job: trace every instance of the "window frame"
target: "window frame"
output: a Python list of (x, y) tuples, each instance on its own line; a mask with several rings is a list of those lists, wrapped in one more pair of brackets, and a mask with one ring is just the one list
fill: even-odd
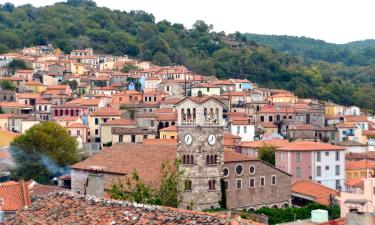
[[(259, 182), (260, 187), (265, 187), (266, 185), (266, 181), (265, 176), (260, 176), (259, 179), (260, 177), (259, 181), (260, 179), (260, 184)], [(263, 181), (263, 186), (262, 183), (262, 179)]]
[[(243, 170), (243, 165), (241, 164), (236, 164), (235, 171), (236, 175), (239, 176), (243, 175), (244, 169)], [(237, 173), (237, 167), (240, 166), (242, 167), (242, 170), (240, 174)]]

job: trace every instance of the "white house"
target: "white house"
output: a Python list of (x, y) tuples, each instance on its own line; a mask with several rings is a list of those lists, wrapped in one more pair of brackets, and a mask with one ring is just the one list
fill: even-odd
[(236, 135), (241, 137), (241, 141), (254, 141), (255, 131), (255, 127), (253, 123), (252, 123), (248, 120), (234, 120), (230, 122), (230, 131), (232, 135)]

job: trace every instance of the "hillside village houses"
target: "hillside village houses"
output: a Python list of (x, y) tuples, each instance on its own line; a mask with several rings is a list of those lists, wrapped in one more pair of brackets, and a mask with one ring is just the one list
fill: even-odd
[[(0, 136), (7, 139), (4, 143), (9, 143), (16, 136), (23, 133), (35, 124), (45, 121), (53, 121), (66, 128), (77, 141), (87, 155), (87, 159), (72, 166), (71, 178), (71, 191), (82, 194), (93, 189), (87, 185), (95, 182), (102, 191), (91, 193), (102, 197), (115, 180), (126, 178), (135, 168), (146, 183), (156, 186), (162, 161), (179, 159), (183, 168), (187, 171), (183, 178), (187, 185), (181, 208), (197, 210), (219, 207), (224, 195), (227, 208), (252, 210), (264, 207), (288, 207), (292, 205), (293, 193), (306, 193), (298, 189), (301, 185), (294, 186), (296, 190), (290, 191), (294, 182), (303, 182), (307, 185), (319, 185), (340, 192), (368, 188), (370, 183), (358, 179), (367, 179), (375, 173), (363, 175), (351, 166), (350, 174), (346, 172), (348, 161), (371, 160), (371, 154), (375, 155), (375, 117), (356, 106), (344, 106), (329, 102), (301, 98), (286, 90), (257, 87), (257, 83), (244, 79), (232, 79), (220, 80), (212, 76), (202, 76), (181, 65), (163, 67), (123, 56), (115, 56), (96, 53), (93, 49), (76, 49), (66, 55), (50, 45), (26, 48), (19, 52), (0, 55), (0, 64), (3, 68), (12, 60), (23, 59), (30, 69), (13, 71), (1, 70), (0, 80), (10, 81), (16, 88), (0, 91)], [(260, 152), (265, 146), (275, 149), (275, 166), (260, 160)], [(125, 73), (121, 69), (129, 63), (136, 68)], [(91, 173), (95, 170), (103, 173), (101, 179)], [(374, 196), (367, 195), (360, 198), (369, 198)]]

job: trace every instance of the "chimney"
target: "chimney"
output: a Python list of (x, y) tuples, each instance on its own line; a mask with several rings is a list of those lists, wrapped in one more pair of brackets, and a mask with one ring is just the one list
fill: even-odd
[(103, 173), (91, 173), (88, 175), (87, 182), (85, 189), (86, 189), (85, 191), (86, 195), (94, 196), (99, 198), (103, 197), (104, 193), (104, 177)]

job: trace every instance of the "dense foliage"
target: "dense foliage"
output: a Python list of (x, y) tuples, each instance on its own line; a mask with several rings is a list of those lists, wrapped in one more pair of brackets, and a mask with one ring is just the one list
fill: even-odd
[(23, 179), (28, 180), (33, 179), (40, 183), (49, 183), (51, 178), (67, 173), (69, 170), (68, 166), (79, 161), (79, 153), (76, 140), (72, 137), (70, 135), (66, 129), (53, 122), (45, 122), (33, 126), (24, 133), (13, 140), (10, 147), (12, 156), (15, 162), (16, 167), (12, 171), (11, 175), (13, 180)]
[(259, 159), (260, 159), (270, 164), (271, 165), (275, 166), (275, 147), (266, 145), (265, 145), (258, 148), (258, 153)]
[(310, 97), (334, 101), (341, 104), (353, 104), (370, 109), (375, 109), (375, 89), (373, 84), (374, 76), (373, 67), (370, 61), (362, 69), (360, 74), (355, 68), (346, 69), (346, 65), (324, 63), (320, 66), (299, 63), (298, 58), (283, 53), (279, 53), (271, 48), (257, 45), (254, 41), (248, 41), (246, 37), (239, 33), (227, 35), (223, 32), (214, 32), (211, 26), (199, 20), (194, 24), (192, 29), (187, 29), (181, 24), (162, 21), (156, 23), (153, 15), (140, 11), (125, 12), (96, 6), (95, 2), (88, 0), (69, 0), (63, 3), (57, 3), (52, 6), (36, 8), (30, 5), (15, 7), (9, 3), (0, 6), (0, 52), (5, 52), (26, 46), (43, 45), (50, 43), (66, 52), (70, 52), (74, 48), (79, 49), (92, 47), (98, 52), (120, 55), (126, 54), (130, 56), (152, 61), (159, 65), (186, 65), (189, 69), (204, 75), (214, 75), (220, 78), (247, 78), (261, 86), (287, 89), (293, 91), (300, 97)]
[(326, 206), (315, 203), (310, 203), (304, 207), (298, 208), (268, 208), (264, 207), (257, 210), (252, 213), (258, 214), (262, 214), (265, 215), (269, 217), (268, 221), (270, 225), (273, 225), (292, 221), (299, 220), (307, 219), (311, 218), (311, 211), (317, 209), (321, 209), (328, 210), (330, 215), (330, 219), (335, 219), (340, 217), (340, 207), (335, 205), (331, 208), (326, 207)]
[(0, 86), (1, 90), (10, 90), (12, 91), (16, 89), (15, 85), (10, 81), (6, 80), (1, 80), (0, 82)]
[(176, 159), (173, 164), (168, 161), (162, 162), (161, 171), (160, 183), (159, 187), (153, 187), (144, 183), (139, 175), (138, 175), (137, 171), (133, 171), (132, 175), (128, 177), (125, 183), (121, 183), (121, 182), (113, 184), (111, 188), (108, 192), (111, 198), (130, 201), (140, 203), (161, 205), (166, 206), (173, 207), (177, 208), (182, 200), (184, 189), (183, 190), (182, 179), (183, 171), (179, 169), (179, 163)]

